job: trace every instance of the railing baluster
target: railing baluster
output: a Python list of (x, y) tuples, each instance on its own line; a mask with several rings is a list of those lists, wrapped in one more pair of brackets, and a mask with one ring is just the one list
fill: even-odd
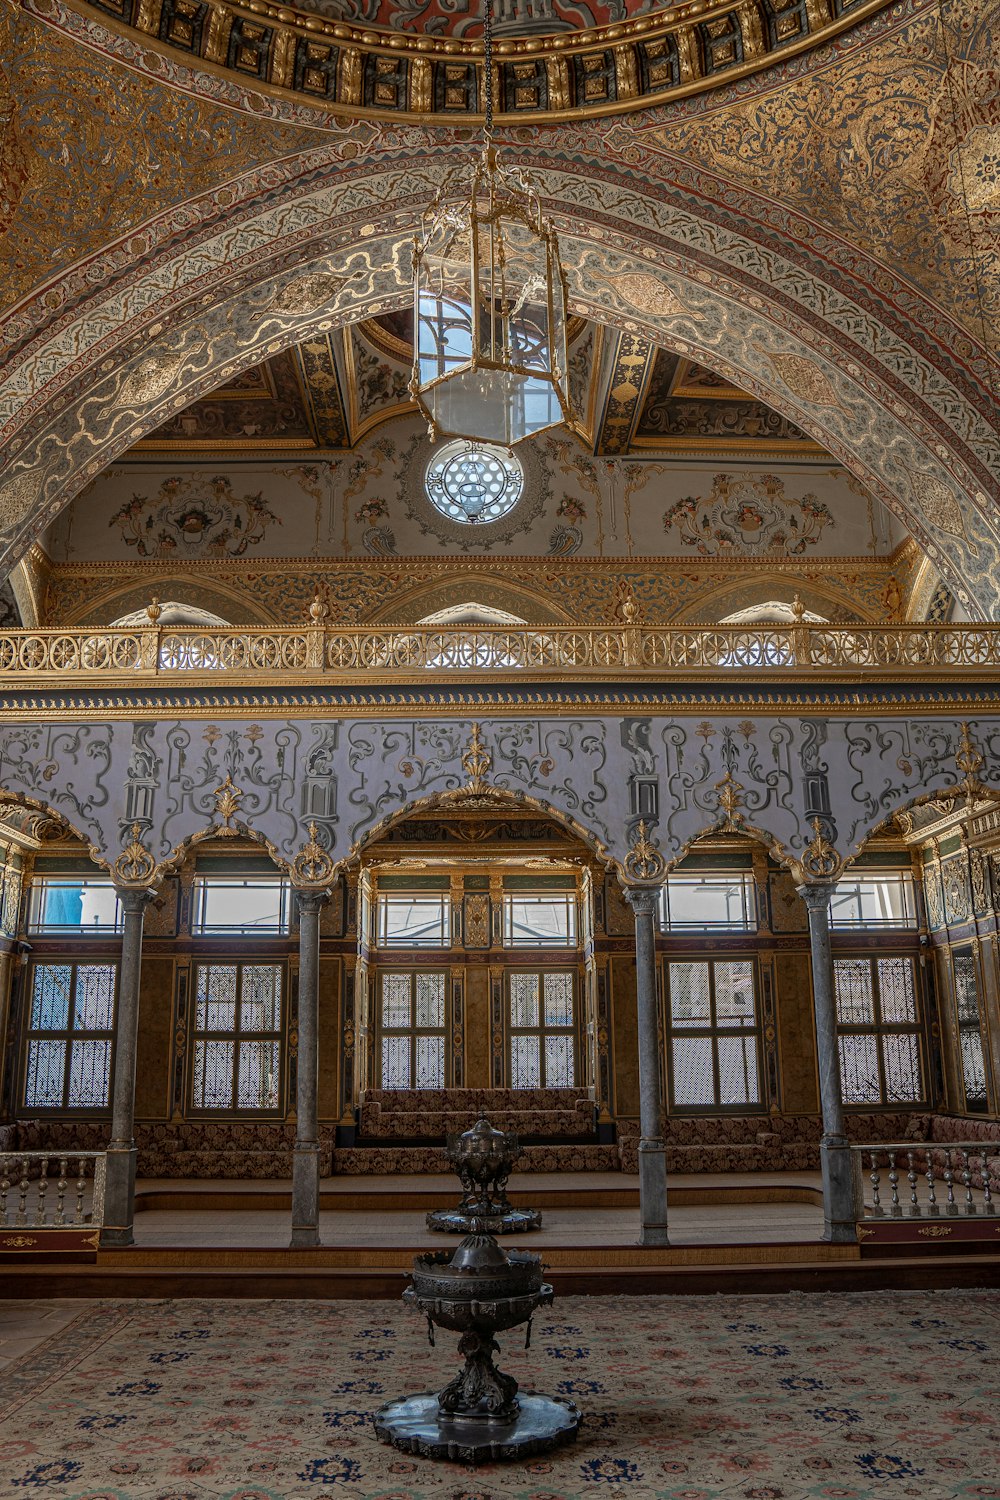
[(0, 1166), (0, 1223), (7, 1227), (8, 1219), (7, 1200), (11, 1182), (9, 1174), (9, 1161), (5, 1155)]
[(879, 1217), (883, 1215), (880, 1196), (880, 1170), (878, 1164), (878, 1154), (874, 1151), (870, 1152), (871, 1161), (871, 1169), (869, 1176), (872, 1186), (872, 1198), (871, 1211), (873, 1216)]
[(948, 1147), (945, 1151), (945, 1163), (944, 1176), (947, 1192), (947, 1198), (945, 1210), (946, 1214), (950, 1216), (957, 1214), (957, 1206), (954, 1193), (954, 1173), (952, 1165), (952, 1148)]
[(901, 1214), (900, 1202), (898, 1190), (899, 1174), (896, 1169), (896, 1155), (895, 1151), (888, 1152), (889, 1169), (888, 1176), (890, 1184), (891, 1193), (890, 1212), (892, 1216), (897, 1217)]
[(45, 1224), (46, 1204), (46, 1197), (48, 1186), (48, 1173), (49, 1157), (44, 1157), (41, 1162), (40, 1173), (36, 1186), (36, 1203), (35, 1224), (40, 1226)]
[(930, 1148), (927, 1152), (925, 1178), (928, 1185), (928, 1213), (936, 1216), (941, 1212), (937, 1201), (935, 1183), (935, 1175), (933, 1157), (933, 1152)]
[(76, 1204), (74, 1220), (74, 1224), (80, 1224), (84, 1223), (83, 1211), (84, 1195), (86, 1187), (85, 1168), (85, 1160), (81, 1157), (78, 1161), (78, 1176), (75, 1189), (76, 1193)]
[(982, 1183), (983, 1201), (983, 1214), (993, 1215), (995, 1211), (991, 1187), (989, 1161), (987, 1148), (984, 1144), (980, 1157), (980, 1167)]
[(961, 1148), (960, 1153), (962, 1161), (962, 1180), (965, 1187), (965, 1212), (970, 1215), (976, 1214), (978, 1210), (972, 1193), (972, 1173), (970, 1163), (970, 1154), (967, 1148)]
[(65, 1198), (68, 1187), (68, 1182), (66, 1177), (68, 1162), (67, 1158), (61, 1158), (59, 1164), (59, 1178), (56, 1186), (57, 1196), (55, 1215), (53, 1221), (55, 1225), (62, 1227), (65, 1223)]
[(915, 1155), (914, 1151), (907, 1151), (907, 1177), (910, 1189), (910, 1197), (909, 1212), (910, 1216), (920, 1216), (921, 1211), (917, 1193), (918, 1174), (915, 1165)]
[(26, 1210), (28, 1194), (30, 1185), (28, 1175), (29, 1165), (28, 1158), (24, 1157), (21, 1164), (21, 1179), (19, 1185), (19, 1204), (15, 1222), (19, 1228), (27, 1225), (27, 1214)]

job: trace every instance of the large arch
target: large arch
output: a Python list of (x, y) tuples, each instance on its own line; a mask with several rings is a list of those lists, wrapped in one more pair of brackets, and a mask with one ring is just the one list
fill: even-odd
[[(533, 172), (563, 236), (574, 307), (708, 363), (805, 427), (905, 522), (972, 616), (996, 616), (1000, 557), (998, 457), (991, 363), (965, 317), (952, 316), (914, 283), (798, 207), (678, 150), (670, 131), (686, 122), (684, 111), (666, 106), (631, 116), (549, 128), (507, 127), (507, 149)], [(420, 212), (451, 165), (468, 162), (468, 143), (457, 130), (317, 117), (315, 130), (249, 88), (226, 100), (271, 121), (287, 119), (288, 155), (273, 155), (283, 125), (271, 130), (268, 160), (228, 175), (221, 158), (217, 185), (173, 203), (38, 286), (4, 317), (11, 355), (0, 391), (0, 435), (7, 461), (0, 475), (0, 539), (8, 569), (78, 488), (158, 422), (245, 365), (319, 330), (401, 305), (408, 299), (408, 241)], [(114, 50), (137, 70), (149, 66), (135, 43), (119, 37)], [(150, 96), (176, 97), (176, 90), (147, 78)], [(112, 70), (120, 65), (102, 56), (92, 66)]]

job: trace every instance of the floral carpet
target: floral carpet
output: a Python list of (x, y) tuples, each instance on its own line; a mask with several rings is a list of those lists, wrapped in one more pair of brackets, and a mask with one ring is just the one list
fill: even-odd
[(422, 1322), (395, 1303), (189, 1300), (88, 1303), (67, 1328), (5, 1369), (0, 1379), (0, 1496), (84, 1500), (294, 1500), (341, 1495), (363, 1500), (643, 1500), (867, 1500), (871, 1497), (917, 1497), (921, 1500), (1000, 1500), (1000, 1300), (991, 1291), (747, 1297), (563, 1298), (536, 1318), (529, 1352), (514, 1333), (503, 1337), (500, 1363), (527, 1387), (571, 1396), (587, 1414), (576, 1444), (546, 1458), (472, 1469), (415, 1458), (375, 1443), (368, 1416), (387, 1397), (443, 1386), (456, 1367), (450, 1335), (430, 1350)]

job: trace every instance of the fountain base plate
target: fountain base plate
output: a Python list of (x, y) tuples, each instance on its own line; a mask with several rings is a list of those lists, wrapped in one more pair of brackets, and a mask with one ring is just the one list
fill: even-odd
[(487, 1233), (491, 1235), (532, 1231), (542, 1227), (542, 1216), (539, 1210), (512, 1209), (496, 1214), (467, 1214), (458, 1209), (450, 1210), (442, 1209), (427, 1213), (426, 1219), (427, 1228), (431, 1230), (466, 1235), (473, 1233)]
[(582, 1414), (571, 1400), (523, 1391), (518, 1396), (519, 1412), (513, 1421), (499, 1422), (486, 1417), (452, 1417), (439, 1413), (437, 1393), (423, 1393), (386, 1403), (372, 1415), (377, 1439), (415, 1455), (473, 1465), (481, 1463), (520, 1459), (545, 1452), (576, 1439)]

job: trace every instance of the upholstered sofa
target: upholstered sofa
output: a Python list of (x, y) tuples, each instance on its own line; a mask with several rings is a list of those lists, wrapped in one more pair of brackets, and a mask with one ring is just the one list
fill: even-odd
[(497, 1129), (514, 1130), (523, 1138), (539, 1137), (543, 1139), (594, 1138), (595, 1108), (592, 1100), (571, 1089), (507, 1090), (501, 1089), (464, 1089), (456, 1090), (367, 1090), (360, 1108), (359, 1141), (440, 1141), (450, 1132), (464, 1132), (483, 1112)]
[[(819, 1168), (819, 1143), (823, 1128), (820, 1115), (780, 1116), (763, 1115), (671, 1116), (664, 1122), (668, 1170), (679, 1173), (787, 1171), (813, 1171)], [(846, 1122), (847, 1135), (852, 1142), (882, 1141), (914, 1138), (906, 1134), (916, 1126), (920, 1133), (915, 1138), (924, 1140), (931, 1117), (894, 1111), (890, 1113), (847, 1113)], [(638, 1171), (639, 1121), (623, 1120), (618, 1122), (618, 1148), (622, 1171)]]

